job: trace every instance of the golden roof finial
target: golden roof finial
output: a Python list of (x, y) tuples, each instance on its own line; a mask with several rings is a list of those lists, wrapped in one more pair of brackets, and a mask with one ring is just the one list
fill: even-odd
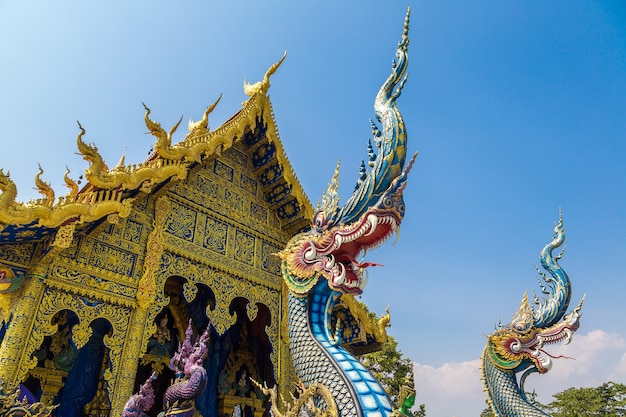
[(68, 166), (66, 164), (66, 171), (64, 175), (64, 180), (66, 185), (69, 189), (70, 190), (68, 194), (68, 195), (73, 196), (77, 195), (79, 190), (78, 185), (74, 180), (69, 177), (70, 170)]
[(205, 111), (201, 120), (194, 122), (190, 119), (188, 125), (188, 129), (190, 133), (194, 132), (201, 129), (201, 130), (208, 131), (209, 129), (208, 119), (209, 115), (214, 109), (222, 98), (221, 92), (216, 101), (207, 107)]
[(39, 193), (42, 194), (48, 203), (52, 203), (54, 201), (55, 195), (54, 191), (51, 187), (49, 183), (45, 181), (40, 178), (44, 171), (39, 163), (38, 165), (39, 171), (35, 177), (35, 184)]
[(124, 171), (125, 167), (125, 160), (127, 147), (121, 156), (117, 164), (113, 169), (113, 171), (119, 172), (120, 171)]
[(270, 76), (273, 75), (280, 66), (285, 59), (288, 51), (285, 51), (283, 57), (276, 63), (271, 66), (267, 71), (264, 76), (263, 80), (253, 84), (248, 83), (244, 79), (244, 92), (247, 96), (251, 97), (257, 93), (266, 94), (270, 86)]

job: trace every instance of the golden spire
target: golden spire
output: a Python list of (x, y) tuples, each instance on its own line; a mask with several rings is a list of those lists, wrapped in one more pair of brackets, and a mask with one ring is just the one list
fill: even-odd
[(222, 97), (221, 92), (216, 101), (207, 107), (205, 111), (201, 120), (194, 122), (190, 119), (188, 125), (188, 129), (190, 133), (192, 133), (198, 130), (208, 131), (209, 129), (208, 119), (209, 115), (214, 109), (220, 101)]
[(49, 183), (45, 181), (40, 178), (41, 174), (45, 171), (43, 170), (40, 164), (38, 164), (39, 170), (35, 177), (35, 184), (39, 193), (43, 195), (49, 205), (54, 201), (55, 195), (54, 191), (51, 187)]
[(273, 75), (280, 66), (285, 59), (287, 54), (285, 50), (283, 57), (276, 63), (271, 66), (267, 71), (262, 81), (253, 84), (247, 83), (244, 79), (244, 92), (247, 96), (251, 97), (257, 93), (266, 94), (270, 86), (270, 76)]
[(64, 175), (64, 180), (66, 185), (69, 189), (70, 190), (68, 194), (68, 195), (73, 196), (77, 195), (79, 190), (78, 185), (74, 180), (69, 177), (70, 169), (69, 169), (66, 164), (66, 171)]

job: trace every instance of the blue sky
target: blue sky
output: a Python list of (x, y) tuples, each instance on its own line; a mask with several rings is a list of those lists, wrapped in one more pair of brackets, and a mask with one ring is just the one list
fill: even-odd
[(272, 79), (270, 94), (281, 139), (304, 189), (314, 203), (324, 191), (338, 159), (342, 159), (342, 195), (347, 198), (366, 150), (374, 94), (388, 73), (408, 4), (412, 7), (409, 79), (398, 102), (407, 124), (410, 152), (420, 151), (405, 193), (407, 212), (399, 241), (368, 254), (368, 260), (386, 265), (372, 271), (363, 299), (379, 314), (390, 304), (393, 334), (403, 352), (415, 362), (418, 402), (426, 403), (429, 416), (476, 416), (484, 406), (476, 362), (497, 318), (508, 323), (525, 290), (538, 289), (534, 267), (562, 207), (567, 234), (567, 251), (561, 263), (574, 282), (574, 302), (587, 293), (581, 326), (571, 345), (559, 351), (577, 360), (558, 360), (549, 375), (530, 377), (528, 385), (536, 385), (540, 401), (549, 402), (551, 393), (573, 386), (596, 386), (608, 380), (626, 383), (626, 263), (626, 169), (622, 160), (626, 152), (626, 5), (622, 2), (563, 1), (547, 2), (446, 1), (394, 2), (350, 1), (126, 2), (0, 2), (0, 112), (1, 140), (0, 167), (10, 170), (22, 201), (38, 196), (33, 187), (38, 161), (59, 195), (65, 191), (61, 177), (67, 164), (76, 178), (87, 165), (75, 152), (78, 119), (109, 164), (114, 164), (125, 150), (128, 163), (144, 161), (153, 142), (144, 125), (142, 101), (152, 108), (152, 116), (169, 129), (180, 117), (198, 119), (221, 92), (224, 96), (209, 121), (215, 128), (240, 108), (243, 79), (254, 82), (287, 50), (287, 59)]

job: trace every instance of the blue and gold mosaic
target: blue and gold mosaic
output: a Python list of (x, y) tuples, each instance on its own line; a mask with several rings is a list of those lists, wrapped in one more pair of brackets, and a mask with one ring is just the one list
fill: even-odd
[(277, 214), (282, 219), (290, 219), (296, 216), (300, 213), (300, 209), (298, 205), (296, 200), (293, 200), (286, 203), (278, 209)]
[(213, 218), (207, 217), (205, 227), (205, 233), (203, 241), (203, 246), (208, 249), (220, 254), (225, 255), (226, 253), (226, 249), (228, 230), (228, 225)]
[(242, 173), (240, 175), (240, 184), (241, 188), (247, 191), (252, 195), (256, 195), (257, 191), (257, 181)]
[(130, 277), (132, 276), (136, 259), (136, 255), (125, 251), (119, 250), (118, 248), (96, 241), (93, 246), (89, 259), (89, 264), (105, 270)]
[(209, 197), (215, 199), (219, 198), (219, 185), (215, 182), (201, 175), (197, 175), (196, 184), (198, 190)]
[(278, 180), (282, 178), (283, 172), (283, 168), (279, 164), (275, 164), (267, 167), (260, 175), (259, 179), (263, 187), (266, 187), (272, 184)]
[(254, 265), (254, 260), (255, 238), (252, 236), (240, 230), (236, 230), (235, 237), (235, 252), (234, 256), (236, 260), (246, 263), (250, 265)]
[(276, 153), (276, 149), (273, 143), (268, 142), (260, 145), (258, 147), (252, 154), (252, 162), (255, 169), (257, 169), (267, 164), (271, 159), (275, 157)]
[(217, 175), (231, 182), (233, 181), (234, 176), (234, 172), (233, 168), (229, 166), (217, 159), (215, 159), (214, 162), (214, 167), (213, 172)]
[(197, 214), (195, 210), (176, 202), (172, 202), (172, 207), (171, 211), (176, 214), (170, 214), (167, 220), (165, 229), (168, 233), (188, 241), (193, 241), (194, 232), (196, 224), (196, 220)]
[(290, 193), (291, 189), (287, 183), (282, 183), (277, 185), (269, 191), (267, 193), (267, 199), (269, 203), (274, 204), (278, 203), (282, 201), (291, 195)]

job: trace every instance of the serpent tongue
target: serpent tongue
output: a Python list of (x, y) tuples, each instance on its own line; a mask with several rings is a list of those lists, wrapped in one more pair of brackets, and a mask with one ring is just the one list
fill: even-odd
[(361, 268), (366, 268), (372, 266), (383, 266), (383, 264), (377, 263), (368, 262), (360, 263), (356, 260), (354, 256), (345, 254), (347, 255), (344, 256), (355, 266)]

